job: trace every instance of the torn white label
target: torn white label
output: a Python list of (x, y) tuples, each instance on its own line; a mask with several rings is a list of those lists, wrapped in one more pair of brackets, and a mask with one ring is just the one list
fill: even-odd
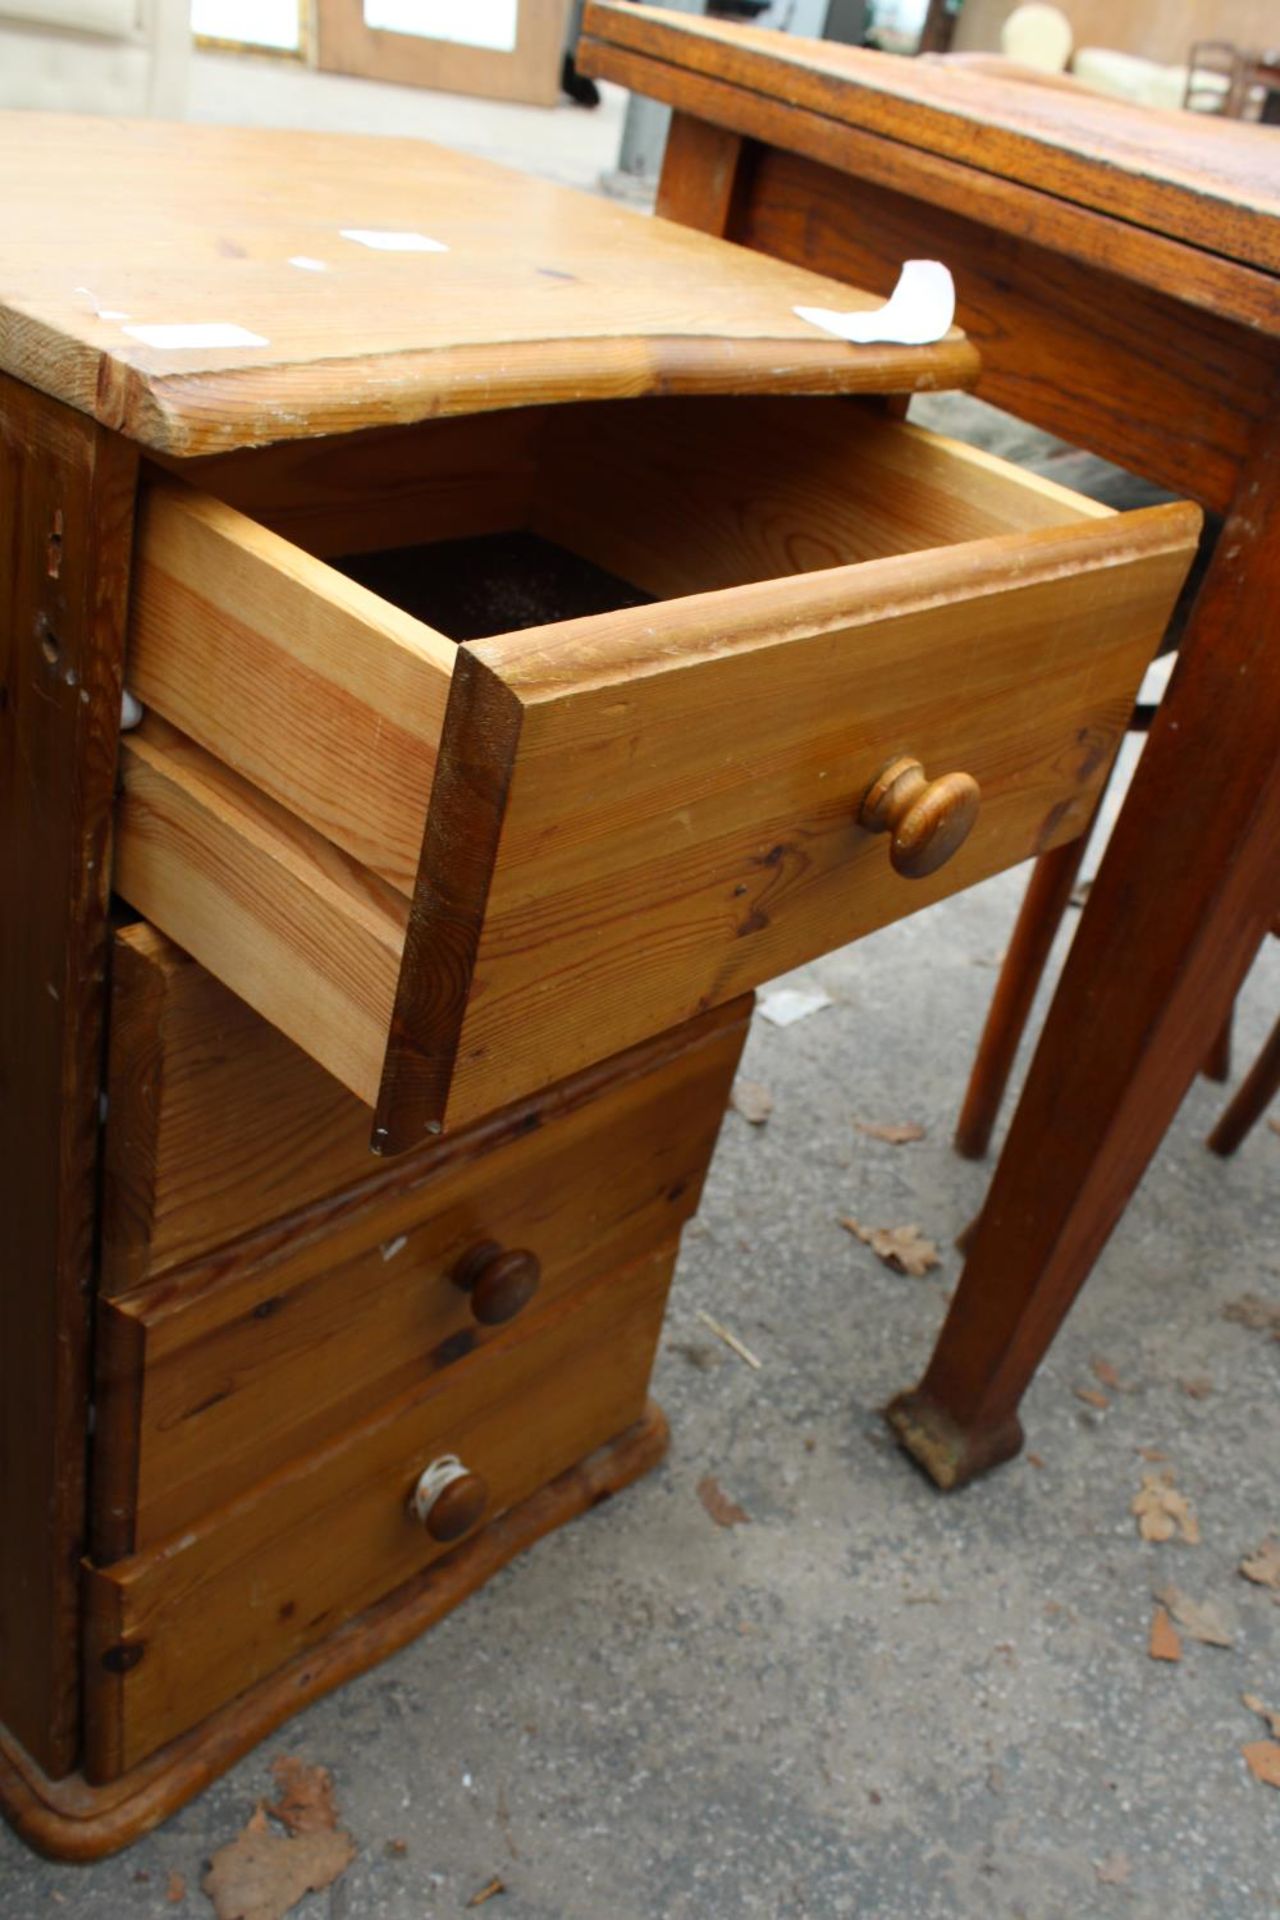
[(830, 997), (822, 990), (783, 988), (765, 995), (758, 1003), (758, 1010), (762, 1017), (779, 1027), (786, 1027), (832, 1005)]
[(875, 310), (842, 312), (824, 308), (796, 306), (793, 310), (798, 317), (840, 338), (856, 344), (926, 345), (936, 343), (946, 335), (954, 320), (956, 298), (953, 278), (948, 268), (939, 261), (917, 260), (905, 262), (890, 300)]
[(343, 238), (377, 251), (421, 253), (445, 252), (449, 250), (446, 244), (418, 232), (368, 229), (341, 229), (340, 233)]
[(325, 261), (309, 256), (300, 255), (289, 257), (288, 264), (298, 269), (311, 272), (326, 272), (330, 269)]
[(239, 347), (254, 348), (268, 346), (268, 339), (241, 326), (227, 323), (175, 323), (161, 324), (127, 325), (122, 330), (128, 335), (151, 347), (164, 350)]

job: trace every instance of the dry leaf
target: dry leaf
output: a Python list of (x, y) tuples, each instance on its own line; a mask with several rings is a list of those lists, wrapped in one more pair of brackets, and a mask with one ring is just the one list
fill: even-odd
[(1258, 1696), (1245, 1692), (1241, 1697), (1242, 1703), (1252, 1712), (1256, 1714), (1266, 1722), (1270, 1732), (1275, 1738), (1280, 1739), (1280, 1710), (1269, 1709)]
[(166, 1900), (168, 1904), (178, 1904), (185, 1901), (187, 1888), (185, 1877), (177, 1871), (171, 1871), (168, 1877)]
[(714, 1476), (708, 1474), (700, 1480), (696, 1489), (698, 1496), (709, 1515), (718, 1525), (726, 1528), (741, 1524), (750, 1524), (750, 1516), (724, 1490)]
[(1027, 1452), (1024, 1457), (1028, 1465), (1037, 1470), (1043, 1470), (1046, 1464), (1042, 1456), (1035, 1452)]
[(1253, 1583), (1280, 1590), (1280, 1538), (1268, 1537), (1260, 1546), (1242, 1560), (1239, 1567), (1240, 1574)]
[(345, 1831), (321, 1831), (285, 1837), (269, 1825), (264, 1807), (259, 1806), (243, 1831), (236, 1839), (214, 1854), (201, 1884), (220, 1920), (282, 1920), (308, 1892), (324, 1890), (338, 1878), (356, 1856), (355, 1844)]
[(1095, 1875), (1099, 1884), (1120, 1886), (1128, 1884), (1132, 1871), (1132, 1864), (1128, 1856), (1122, 1853), (1118, 1853), (1103, 1861), (1095, 1863)]
[(739, 1078), (734, 1081), (731, 1096), (731, 1105), (751, 1126), (764, 1126), (775, 1107), (772, 1095), (764, 1085), (750, 1080)]
[(495, 1876), (492, 1880), (470, 1897), (466, 1903), (468, 1909), (478, 1908), (493, 1898), (504, 1893), (506, 1889), (505, 1884), (500, 1877)]
[(281, 1796), (279, 1801), (268, 1804), (267, 1811), (294, 1834), (336, 1830), (338, 1821), (332, 1778), (327, 1768), (322, 1766), (310, 1767), (293, 1756), (280, 1756), (272, 1763), (271, 1771)]
[(1140, 1457), (1152, 1463), (1167, 1461), (1168, 1457), (1167, 1453), (1157, 1447), (1143, 1446), (1136, 1449)]
[(1106, 1359), (1094, 1357), (1091, 1361), (1091, 1367), (1095, 1376), (1103, 1386), (1113, 1391), (1122, 1391), (1122, 1384), (1115, 1368)]
[(1168, 1609), (1173, 1618), (1192, 1639), (1207, 1645), (1229, 1648), (1234, 1644), (1234, 1635), (1219, 1609), (1211, 1602), (1197, 1602), (1175, 1585), (1169, 1584), (1155, 1592), (1155, 1598)]
[(1147, 1541), (1166, 1542), (1179, 1535), (1186, 1544), (1200, 1544), (1199, 1525), (1189, 1500), (1175, 1488), (1173, 1473), (1167, 1472), (1161, 1474), (1143, 1474), (1141, 1489), (1131, 1502), (1131, 1511), (1137, 1519), (1140, 1537)]
[(1280, 1740), (1260, 1740), (1241, 1747), (1241, 1753), (1254, 1776), (1260, 1782), (1280, 1789)]
[(1253, 1331), (1268, 1333), (1275, 1339), (1280, 1340), (1280, 1303), (1271, 1302), (1249, 1292), (1224, 1306), (1222, 1310), (1222, 1318), (1240, 1324)]
[(1271, 1117), (1268, 1121), (1268, 1125), (1272, 1131), (1280, 1135), (1280, 1118)]
[(1106, 1395), (1097, 1390), (1085, 1387), (1077, 1387), (1073, 1389), (1076, 1397), (1087, 1404), (1099, 1410), (1108, 1410), (1111, 1404)]
[(900, 1145), (916, 1142), (926, 1137), (925, 1127), (913, 1122), (895, 1123), (867, 1123), (859, 1121), (854, 1123), (860, 1132), (866, 1136), (893, 1145)]
[(1214, 1390), (1214, 1381), (1208, 1375), (1197, 1375), (1178, 1379), (1178, 1384), (1184, 1394), (1194, 1399), (1200, 1400), (1209, 1396)]
[(839, 1224), (870, 1247), (883, 1262), (897, 1272), (913, 1277), (921, 1277), (941, 1263), (936, 1244), (924, 1237), (915, 1225), (890, 1228), (867, 1229), (852, 1217), (840, 1216)]
[(1182, 1660), (1181, 1641), (1164, 1605), (1157, 1605), (1152, 1619), (1149, 1636), (1148, 1653), (1151, 1659), (1176, 1663)]

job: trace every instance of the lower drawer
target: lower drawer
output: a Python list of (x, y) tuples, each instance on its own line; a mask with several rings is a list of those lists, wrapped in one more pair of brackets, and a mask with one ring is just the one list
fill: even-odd
[[(99, 1306), (92, 1550), (99, 1561), (116, 1560), (175, 1532), (379, 1407), (495, 1340), (513, 1314), (536, 1312), (591, 1274), (609, 1270), (674, 1239), (697, 1205), (746, 1030), (751, 1002), (739, 1000), (447, 1142), (415, 1166), (266, 1228)], [(215, 1164), (196, 1169), (191, 1148), (200, 1130), (183, 1126), (177, 1135), (193, 1169), (177, 1189), (243, 1185), (244, 1154), (231, 1154), (223, 1181)], [(226, 1131), (211, 1110), (205, 1135), (215, 1150)], [(280, 1038), (256, 1022), (271, 1062)], [(166, 1164), (171, 1127), (161, 1124), (159, 1164)], [(209, 1072), (205, 1092), (224, 1088), (226, 1074)], [(299, 1054), (304, 1090), (317, 1070)]]
[(86, 1568), (86, 1772), (96, 1782), (110, 1781), (448, 1552), (413, 1513), (410, 1502), (424, 1468), (451, 1454), (481, 1481), (486, 1496), (478, 1523), (494, 1519), (640, 1418), (675, 1255), (673, 1246), (597, 1281), (512, 1327), (480, 1357), (417, 1388), (326, 1449), (278, 1474), (179, 1535), (110, 1568)]

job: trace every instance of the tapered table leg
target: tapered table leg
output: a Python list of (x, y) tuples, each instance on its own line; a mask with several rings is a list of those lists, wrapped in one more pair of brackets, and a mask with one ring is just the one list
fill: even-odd
[(941, 1487), (955, 1487), (1019, 1449), (1019, 1401), (1208, 1051), (1280, 900), (1280, 650), (1275, 641), (1280, 592), (1280, 409), (1276, 407), (1241, 478), (1232, 511), (1195, 608), (1178, 665), (1086, 905), (942, 1333), (920, 1387), (894, 1401), (887, 1416), (905, 1446)]

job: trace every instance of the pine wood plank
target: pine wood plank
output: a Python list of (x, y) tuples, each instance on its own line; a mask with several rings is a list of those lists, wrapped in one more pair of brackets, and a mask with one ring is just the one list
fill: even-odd
[[(908, 391), (971, 383), (978, 360), (958, 331), (936, 346), (851, 348), (795, 317), (795, 304), (851, 306), (866, 295), (618, 205), (415, 141), (13, 113), (0, 116), (0, 190), (11, 213), (0, 241), (0, 285), (22, 289), (0, 300), (0, 366), (159, 452), (188, 456), (532, 403), (668, 391)], [(155, 345), (124, 330), (153, 325), (239, 328), (260, 343)], [(418, 234), (448, 251), (383, 251), (343, 236), (359, 230)]]
[(122, 897), (201, 962), (367, 1104), (372, 1104), (389, 1023), (409, 907), (399, 894), (152, 715), (144, 726), (121, 741), (122, 794), (118, 810), (115, 885)]
[[(538, 1311), (593, 1272), (614, 1269), (673, 1238), (696, 1208), (746, 1032), (751, 1003), (741, 1002), (613, 1062), (608, 1077), (590, 1073), (430, 1151), (425, 1160), (395, 1162), (396, 1186), (378, 1181), (170, 1273), (99, 1309), (94, 1557), (109, 1562), (174, 1532), (432, 1374), (467, 1357), (503, 1331), (479, 1325), (450, 1275), (467, 1250), (486, 1240), (535, 1254), (542, 1268), (539, 1289), (526, 1312)], [(217, 1132), (200, 1164), (188, 1148), (188, 1182), (207, 1189), (215, 1177)], [(360, 1145), (368, 1161), (368, 1112), (346, 1097), (362, 1121)]]
[(112, 1568), (87, 1568), (87, 1775), (94, 1782), (113, 1779), (429, 1566), (445, 1553), (406, 1512), (418, 1471), (440, 1453), (456, 1452), (489, 1483), (491, 1517), (505, 1513), (640, 1416), (674, 1258), (669, 1248), (515, 1325), (472, 1362), (421, 1388), (322, 1452), (269, 1480), (183, 1534)]
[(145, 921), (119, 930), (113, 949), (107, 1121), (104, 1154), (101, 1290), (108, 1298), (130, 1293), (142, 1283), (372, 1176), (379, 1165), (369, 1154), (368, 1112), (339, 1082)]
[(366, 429), (331, 439), (292, 441), (187, 459), (156, 455), (147, 470), (162, 469), (320, 557), (345, 555), (502, 530), (526, 524), (536, 475), (535, 450), (547, 409), (529, 406), (491, 413), (431, 419), (413, 425)]
[(50, 1776), (62, 1777), (74, 1763), (78, 1736), (78, 1592), (72, 1564), (83, 1536), (88, 1403), (89, 1305), (93, 1279), (106, 908), (121, 664), (136, 462), (131, 450), (74, 413), (0, 375), (0, 899), (0, 1455), (0, 1504), (7, 1544), (0, 1554), (0, 1718)]
[(230, 507), (171, 482), (147, 488), (142, 505), (128, 647), (128, 683), (136, 696), (224, 758), (266, 792), (376, 872), (408, 891), (417, 866), (425, 808), (456, 650), (450, 641)]
[[(657, 620), (649, 607), (469, 645), (459, 654), (374, 1135), (392, 1151), (632, 1040), (1080, 832), (1191, 557), (1200, 516), (1178, 506), (988, 540), (670, 602)], [(861, 798), (889, 757), (908, 750), (930, 769), (968, 771), (983, 790), (978, 826), (953, 859), (927, 880), (904, 882), (890, 869), (883, 844), (855, 822)], [(461, 848), (475, 883), (470, 897), (455, 888)]]
[(1110, 509), (962, 443), (889, 419), (867, 402), (752, 399), (658, 400), (622, 410), (608, 405), (563, 409), (546, 421), (541, 483), (531, 507), (532, 528), (663, 599), (818, 571), (997, 535), (1109, 517)]
[[(306, 823), (406, 894), (413, 892), (456, 648), (452, 643), (218, 500), (163, 482), (148, 491), (141, 517), (130, 633), (129, 684), (141, 700)], [(888, 420), (870, 407), (844, 400), (652, 400), (541, 410), (522, 438), (532, 470), (517, 520), (665, 599), (1107, 513), (1106, 509), (967, 447)], [(427, 429), (414, 436), (429, 476), (441, 469)], [(304, 498), (324, 497), (329, 466), (321, 462), (321, 477), (303, 475)], [(467, 442), (450, 433), (453, 457), (466, 460)]]
[(401, 1649), (446, 1616), (513, 1559), (544, 1536), (618, 1493), (662, 1460), (668, 1441), (667, 1422), (652, 1400), (636, 1423), (339, 1629), (317, 1647), (305, 1649), (263, 1681), (133, 1768), (107, 1783), (92, 1787), (80, 1773), (54, 1783), (0, 1727), (0, 1809), (27, 1843), (52, 1859), (82, 1862), (100, 1859), (132, 1843), (193, 1799), (254, 1746), (299, 1711)]

